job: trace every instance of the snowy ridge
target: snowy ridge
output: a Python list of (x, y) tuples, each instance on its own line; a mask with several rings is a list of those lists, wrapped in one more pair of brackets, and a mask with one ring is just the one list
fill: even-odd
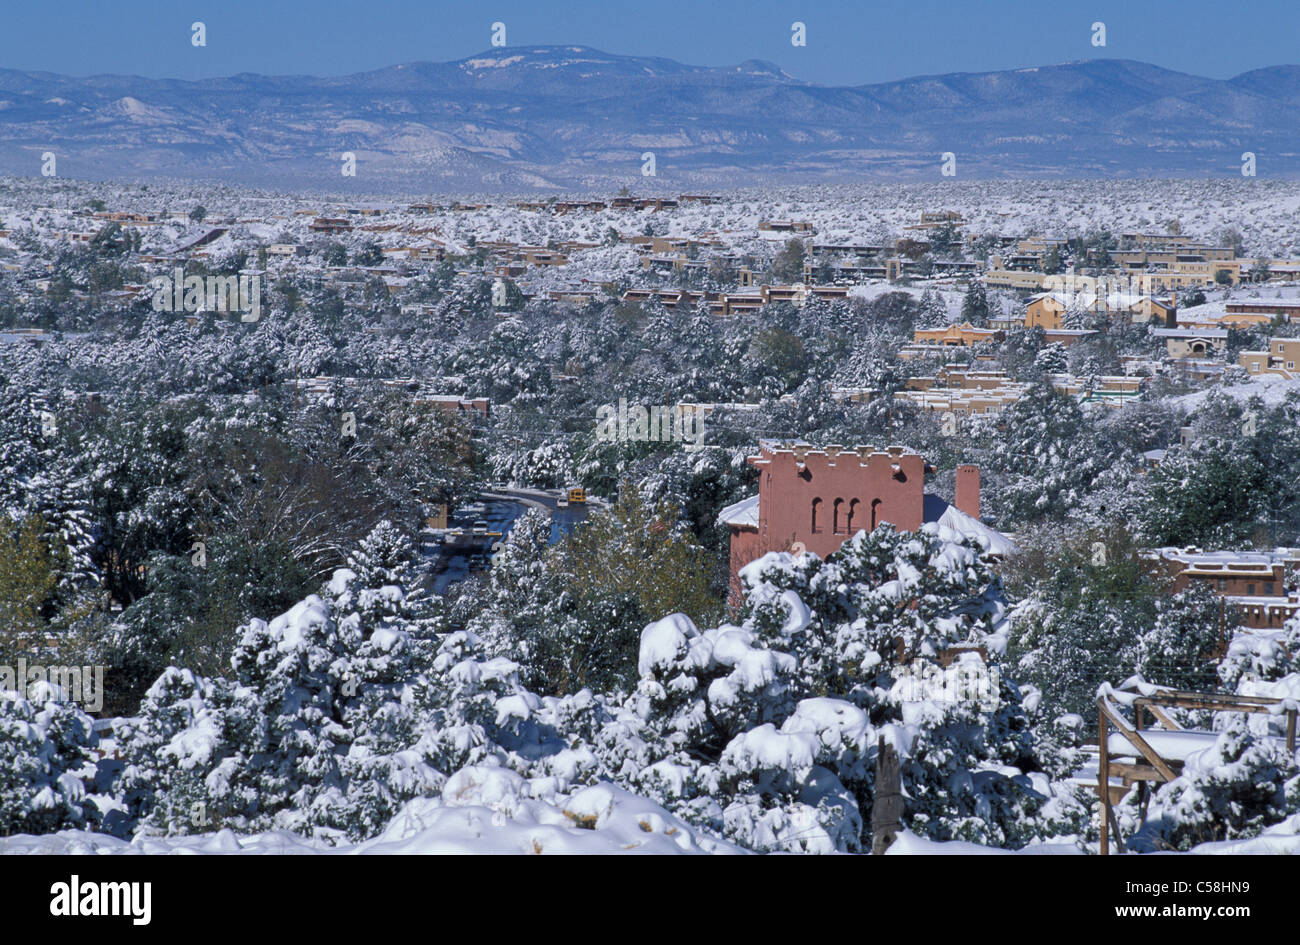
[(0, 89), (10, 107), (0, 109), (0, 157), (19, 167), (29, 150), (62, 139), (71, 176), (96, 177), (106, 172), (102, 156), (111, 145), (120, 176), (172, 175), (312, 185), (333, 134), (349, 126), (367, 157), (369, 179), (396, 190), (425, 189), (432, 183), (444, 191), (501, 185), (543, 189), (624, 178), (644, 144), (670, 158), (676, 180), (710, 185), (768, 180), (924, 179), (934, 173), (937, 140), (962, 140), (963, 174), (1015, 178), (1227, 175), (1224, 157), (1248, 145), (1271, 156), (1271, 173), (1294, 176), (1300, 168), (1288, 144), (1297, 121), (1296, 78), (1287, 67), (1271, 67), (1224, 81), (1187, 75), (1136, 61), (1102, 59), (999, 72), (922, 76), (864, 86), (816, 86), (794, 79), (770, 63), (752, 60), (725, 67), (690, 66), (667, 59), (610, 54), (583, 46), (500, 47), (453, 62), (413, 62), (343, 77), (242, 75), (185, 82), (128, 76), (78, 77), (0, 69)]

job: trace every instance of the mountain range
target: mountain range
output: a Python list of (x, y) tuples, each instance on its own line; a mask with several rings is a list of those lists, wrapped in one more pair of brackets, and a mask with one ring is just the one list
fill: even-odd
[[(55, 152), (63, 178), (188, 178), (297, 189), (379, 192), (583, 191), (627, 184), (638, 191), (780, 183), (848, 182), (865, 179), (940, 180), (942, 154), (953, 152), (957, 179), (1239, 176), (1244, 151), (1255, 153), (1260, 177), (1300, 177), (1300, 65), (1273, 66), (1222, 80), (1195, 76), (1136, 61), (1103, 59), (1005, 71), (920, 76), (887, 83), (831, 87), (801, 81), (770, 63), (754, 60), (727, 67), (694, 67), (667, 59), (618, 55), (578, 46), (502, 47), (451, 63), (414, 62), (338, 77), (245, 74), (193, 81), (113, 75), (83, 77), (0, 69), (0, 175), (36, 176), (45, 152)], [(356, 156), (356, 177), (342, 176), (344, 151)], [(655, 177), (643, 177), (643, 153), (654, 153)]]

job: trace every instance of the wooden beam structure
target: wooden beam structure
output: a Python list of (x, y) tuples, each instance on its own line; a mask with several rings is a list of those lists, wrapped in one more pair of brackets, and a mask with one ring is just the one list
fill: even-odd
[[(1153, 694), (1136, 696), (1132, 702), (1136, 724), (1131, 724), (1121, 715), (1109, 696), (1098, 696), (1098, 793), (1101, 804), (1099, 853), (1109, 855), (1111, 834), (1118, 852), (1124, 852), (1124, 845), (1113, 808), (1136, 783), (1139, 787), (1143, 823), (1145, 822), (1150, 783), (1168, 783), (1177, 777), (1182, 768), (1181, 760), (1164, 758), (1143, 735), (1144, 711), (1149, 711), (1157, 723), (1169, 731), (1189, 731), (1175, 721), (1165, 709), (1178, 708), (1225, 712), (1277, 714), (1282, 699), (1266, 697), (1160, 689)], [(1112, 759), (1109, 744), (1110, 729), (1124, 737), (1142, 760), (1131, 762)], [(1285, 739), (1288, 752), (1294, 754), (1296, 748), (1297, 710), (1292, 708), (1281, 712), (1286, 716)], [(1119, 776), (1123, 786), (1111, 785), (1111, 776)]]

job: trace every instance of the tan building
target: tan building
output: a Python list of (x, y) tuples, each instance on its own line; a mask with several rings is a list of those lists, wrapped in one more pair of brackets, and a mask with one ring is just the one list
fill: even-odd
[(336, 218), (318, 217), (309, 224), (308, 229), (313, 232), (329, 233), (349, 232), (352, 228), (352, 223), (345, 218)]
[(1210, 329), (1202, 330), (1181, 328), (1179, 329), (1156, 329), (1151, 334), (1165, 340), (1169, 357), (1175, 359), (1202, 359), (1222, 352), (1226, 344), (1227, 331), (1222, 329)]
[(1053, 293), (1041, 293), (1030, 298), (1026, 307), (1024, 322), (1026, 328), (1040, 327), (1046, 330), (1057, 330), (1064, 327), (1064, 317), (1067, 310), (1067, 304)]
[(1041, 272), (1016, 270), (1003, 268), (1001, 264), (1001, 258), (995, 256), (992, 261), (993, 265), (984, 277), (985, 285), (990, 288), (1001, 288), (1019, 291), (1040, 291), (1043, 287), (1047, 276)]
[(568, 264), (568, 257), (561, 253), (544, 248), (531, 248), (521, 247), (523, 261), (526, 265), (535, 266), (562, 266)]
[(759, 221), (758, 230), (766, 232), (812, 233), (814, 228), (811, 223), (806, 221)]
[(910, 403), (927, 412), (962, 417), (984, 414), (995, 414), (1022, 398), (1026, 385), (1008, 381), (1006, 386), (989, 389), (957, 389), (935, 388), (924, 390), (905, 390), (894, 393), (894, 399)]
[(462, 413), (474, 414), (484, 419), (490, 417), (490, 398), (463, 398), (456, 395), (426, 395), (415, 399), (415, 404), (428, 404), (442, 411), (455, 414)]
[(1224, 316), (1217, 321), (1217, 326), (1232, 329), (1242, 329), (1252, 327), (1266, 327), (1270, 325), (1272, 320), (1269, 316), (1258, 314), (1233, 313)]
[(914, 334), (914, 345), (940, 345), (946, 347), (965, 347), (988, 341), (1001, 341), (1005, 336), (1005, 332), (995, 329), (978, 328), (967, 322), (958, 325), (950, 325), (944, 328), (926, 329), (915, 329)]
[(1282, 316), (1288, 319), (1300, 316), (1300, 299), (1243, 299), (1225, 303), (1225, 311), (1230, 314), (1242, 314), (1263, 315), (1270, 319), (1275, 316)]
[(1296, 369), (1300, 361), (1300, 338), (1272, 338), (1269, 351), (1244, 351), (1239, 354), (1239, 363), (1251, 375), (1271, 374), (1278, 375), (1288, 379), (1300, 378), (1300, 369)]

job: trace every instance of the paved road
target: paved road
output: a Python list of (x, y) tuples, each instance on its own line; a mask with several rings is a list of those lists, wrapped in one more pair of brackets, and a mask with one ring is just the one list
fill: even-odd
[[(478, 501), (461, 507), (451, 517), (449, 526), (463, 528), (467, 534), (456, 544), (425, 544), (423, 551), (429, 563), (429, 586), (435, 593), (444, 594), (450, 585), (488, 568), (492, 545), (508, 534), (515, 521), (531, 507), (541, 508), (550, 515), (552, 524), (550, 542), (554, 544), (577, 523), (586, 518), (587, 508), (582, 504), (558, 508), (558, 494), (526, 489), (497, 489), (482, 493)], [(487, 522), (487, 532), (501, 535), (474, 536), (470, 534), (475, 522)]]

